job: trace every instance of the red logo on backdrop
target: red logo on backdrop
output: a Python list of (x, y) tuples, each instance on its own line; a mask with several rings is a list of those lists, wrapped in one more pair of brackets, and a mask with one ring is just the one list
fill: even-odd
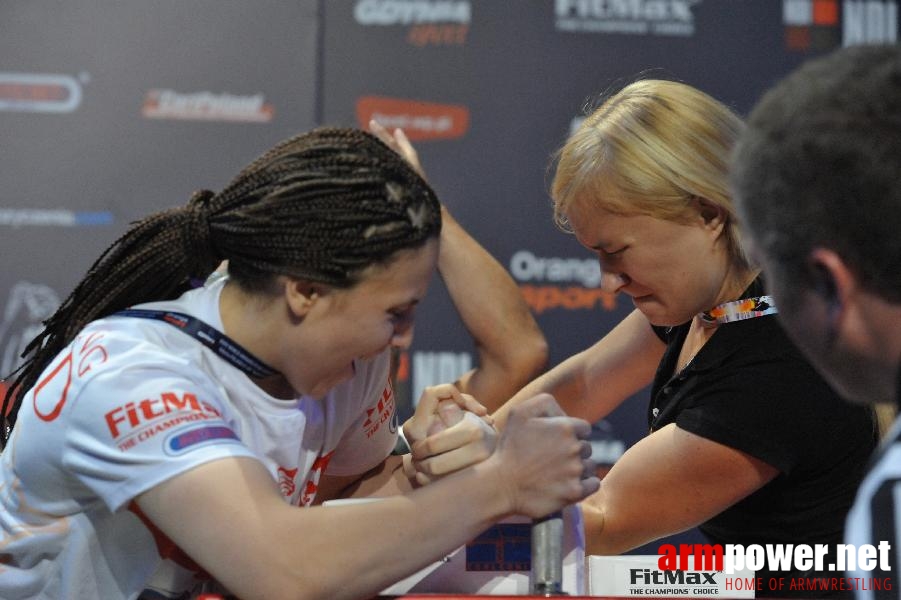
[(55, 113), (73, 112), (80, 105), (82, 97), (82, 87), (76, 79), (67, 75), (19, 73), (0, 73), (0, 111), (11, 111)]
[(839, 11), (838, 0), (783, 0), (783, 20), (785, 27), (785, 42), (788, 49), (796, 51), (823, 50), (833, 48), (839, 45)]
[(263, 94), (239, 95), (227, 93), (215, 93), (207, 91), (186, 93), (168, 89), (153, 89), (147, 91), (141, 112), (145, 118), (157, 119), (265, 123), (270, 122), (274, 116), (274, 107), (267, 103)]
[(796, 51), (826, 51), (836, 47), (866, 44), (895, 44), (898, 40), (898, 3), (894, 0), (845, 0), (841, 3), (837, 0), (783, 0), (783, 23), (785, 27), (785, 41), (788, 49)]
[(461, 105), (442, 104), (403, 99), (374, 96), (365, 96), (358, 99), (356, 107), (356, 116), (361, 128), (368, 128), (368, 124), (373, 118), (388, 129), (401, 128), (412, 141), (461, 138), (468, 131), (470, 116), (469, 109)]

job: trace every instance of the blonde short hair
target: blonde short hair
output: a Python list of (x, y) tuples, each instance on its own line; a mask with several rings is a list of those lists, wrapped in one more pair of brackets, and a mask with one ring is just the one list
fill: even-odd
[(696, 213), (694, 199), (702, 198), (722, 209), (727, 216), (727, 232), (732, 258), (747, 266), (748, 260), (742, 248), (737, 220), (729, 188), (728, 170), (730, 154), (743, 127), (741, 119), (730, 109), (710, 96), (686, 84), (662, 80), (642, 80), (630, 84), (609, 98), (586, 119), (556, 155), (556, 173), (551, 187), (555, 222), (564, 229), (568, 229), (567, 210), (576, 199), (587, 200), (615, 214), (639, 215), (684, 222)]

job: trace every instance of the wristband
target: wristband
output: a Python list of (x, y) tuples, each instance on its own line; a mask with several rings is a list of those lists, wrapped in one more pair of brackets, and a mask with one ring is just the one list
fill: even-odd
[(398, 437), (394, 448), (391, 454), (394, 455), (403, 455), (411, 453), (411, 448), (404, 434), (402, 424), (398, 429)]

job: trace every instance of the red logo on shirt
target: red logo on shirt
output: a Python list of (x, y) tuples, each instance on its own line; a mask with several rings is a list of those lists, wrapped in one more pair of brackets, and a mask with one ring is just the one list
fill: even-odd
[[(58, 418), (66, 402), (69, 389), (72, 381), (74, 362), (77, 358), (78, 364), (76, 376), (80, 378), (89, 372), (94, 365), (106, 362), (108, 355), (104, 346), (99, 343), (104, 334), (94, 333), (87, 337), (80, 348), (76, 346), (63, 357), (51, 372), (37, 383), (32, 394), (33, 410), (40, 419), (50, 422)], [(62, 390), (58, 389), (61, 384)], [(58, 378), (63, 376), (64, 380)]]
[(327, 467), (330, 460), (335, 450), (319, 457), (314, 461), (307, 479), (300, 502), (301, 506), (310, 506), (314, 500), (318, 490), (318, 485), (321, 476)]
[(106, 424), (113, 439), (117, 441), (119, 448), (125, 452), (139, 443), (148, 440), (157, 434), (182, 424), (215, 419), (221, 419), (221, 413), (214, 407), (203, 401), (199, 401), (196, 395), (192, 393), (162, 392), (158, 398), (147, 398), (137, 402), (129, 402), (113, 409), (105, 414)]
[(285, 498), (290, 498), (296, 490), (295, 478), (298, 472), (299, 468), (289, 469), (279, 466), (277, 470), (280, 491)]
[(366, 433), (366, 437), (370, 438), (380, 429), (383, 424), (390, 421), (395, 412), (395, 399), (393, 393), (393, 389), (389, 380), (379, 399), (374, 406), (366, 409), (367, 417), (362, 426)]

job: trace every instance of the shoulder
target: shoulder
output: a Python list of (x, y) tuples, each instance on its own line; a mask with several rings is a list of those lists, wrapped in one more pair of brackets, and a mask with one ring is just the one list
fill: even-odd
[(75, 420), (100, 418), (113, 407), (126, 406), (129, 402), (138, 403), (166, 392), (198, 394), (212, 401), (218, 388), (205, 368), (198, 344), (184, 346), (168, 342), (164, 329), (157, 331), (145, 323), (136, 323), (137, 319), (108, 318), (94, 322), (84, 329), (67, 348), (50, 363), (29, 393), (35, 413), (46, 423), (61, 417)]

